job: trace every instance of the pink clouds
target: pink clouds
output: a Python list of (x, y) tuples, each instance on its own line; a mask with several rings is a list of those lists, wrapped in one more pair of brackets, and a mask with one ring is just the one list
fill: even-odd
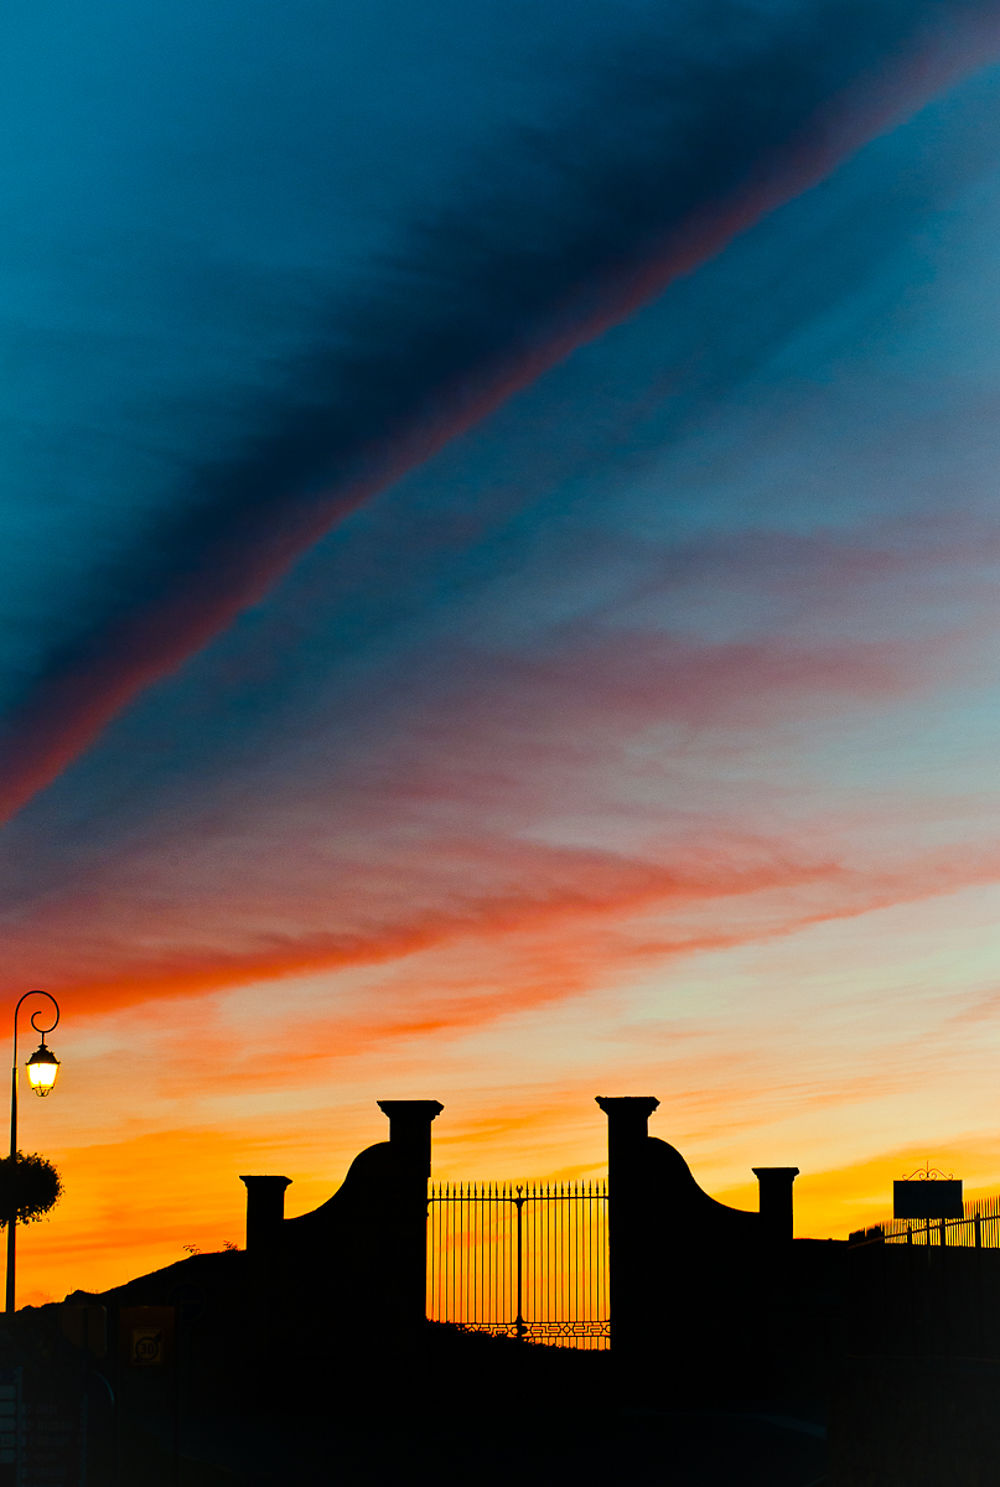
[[(87, 904), (69, 896), (50, 905), (10, 937), (8, 961), (12, 978), (32, 974), (83, 1013), (286, 977), (382, 966), (386, 969), (360, 998), (346, 986), (339, 993), (329, 1038), (316, 1041), (316, 1057), (349, 1057), (375, 1042), (443, 1035), (609, 986), (638, 969), (701, 953), (790, 936), (806, 928), (1000, 879), (1000, 856), (929, 853), (907, 863), (850, 869), (841, 863), (797, 860), (788, 847), (736, 839), (726, 845), (673, 847), (661, 863), (596, 852), (552, 851), (523, 843), (451, 844), (456, 877), (437, 885), (442, 896), (435, 908), (426, 904), (429, 883), (412, 882), (421, 908), (390, 897), (362, 908), (348, 890), (299, 901), (297, 922), (288, 922), (288, 904), (242, 904), (243, 927), (236, 927), (225, 894), (199, 900), (194, 917), (191, 900), (132, 897), (128, 923), (119, 920), (107, 881)], [(339, 933), (322, 929), (332, 918), (346, 925)], [(142, 940), (158, 942), (143, 954)]]
[[(165, 995), (190, 993), (283, 976), (394, 962), (460, 941), (486, 944), (510, 935), (562, 935), (648, 909), (676, 907), (824, 877), (832, 871), (827, 865), (798, 866), (745, 843), (662, 862), (591, 850), (556, 849), (519, 841), (437, 841), (435, 870), (421, 877), (417, 862), (386, 859), (375, 864), (368, 884), (338, 886), (334, 857), (332, 882), (324, 893), (319, 881), (302, 879), (284, 895), (259, 884), (253, 896), (234, 902), (223, 878), (214, 892), (187, 897), (183, 873), (172, 882), (166, 873), (144, 893), (137, 888), (145, 873), (126, 860), (97, 879), (87, 895), (72, 893), (50, 900), (9, 935), (8, 960), (13, 975), (32, 969), (48, 986), (80, 996), (83, 1007), (98, 1009)], [(441, 1010), (415, 1011), (411, 1005), (399, 1016), (445, 1023)], [(119, 903), (128, 884), (129, 912), (123, 921)], [(345, 926), (337, 932), (321, 927), (333, 919)], [(386, 1006), (371, 1015), (392, 1022)], [(380, 874), (384, 880), (380, 897), (372, 889)], [(461, 1020), (460, 1007), (450, 1002), (450, 1014)]]
[[(402, 726), (385, 717), (365, 751), (304, 770), (281, 760), (281, 773), (242, 779), (234, 796), (192, 796), (170, 819), (147, 812), (140, 837), (60, 881), (58, 857), (6, 930), (8, 971), (75, 997), (80, 1012), (282, 978), (376, 966), (406, 967), (406, 991), (381, 991), (369, 1008), (338, 1012), (340, 1046), (441, 1032), (574, 995), (637, 966), (774, 935), (941, 888), (956, 864), (916, 860), (899, 870), (878, 861), (856, 868), (833, 823), (811, 848), (789, 829), (763, 828), (753, 791), (731, 792), (724, 810), (709, 779), (699, 801), (656, 790), (640, 805), (629, 799), (637, 779), (671, 768), (670, 754), (635, 752), (647, 733), (679, 725), (696, 751), (706, 733), (749, 729), (759, 752), (784, 720), (827, 715), (848, 706), (877, 707), (919, 684), (932, 660), (923, 644), (795, 646), (780, 640), (712, 646), (647, 630), (597, 631), (577, 623), (559, 626), (546, 646), (529, 655), (453, 645), (439, 647), (414, 699), (401, 697)], [(617, 849), (554, 844), (568, 810), (588, 819), (590, 837), (619, 843)], [(470, 959), (453, 994), (440, 994), (438, 956), (464, 944)], [(512, 953), (518, 961), (494, 982), (488, 966)]]

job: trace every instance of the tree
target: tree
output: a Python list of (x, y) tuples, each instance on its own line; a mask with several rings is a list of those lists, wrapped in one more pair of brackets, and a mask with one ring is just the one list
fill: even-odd
[(6, 1227), (12, 1216), (18, 1224), (38, 1221), (54, 1206), (63, 1191), (61, 1180), (53, 1164), (37, 1153), (27, 1154), (18, 1151), (15, 1156), (0, 1158), (0, 1227)]

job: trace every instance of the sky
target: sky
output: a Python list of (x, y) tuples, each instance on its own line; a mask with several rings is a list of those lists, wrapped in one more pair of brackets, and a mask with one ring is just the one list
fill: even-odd
[(1000, 2), (984, 0), (594, 0), (547, 8), (512, 0), (237, 3), (33, 0), (0, 21), (0, 442), (0, 800), (4, 995), (42, 986), (59, 998), (60, 1085), (49, 1100), (22, 1099), (20, 1145), (56, 1161), (66, 1194), (47, 1220), (19, 1234), (18, 1299), (31, 1304), (115, 1284), (203, 1249), (244, 1241), (244, 1172), (289, 1175), (286, 1213), (308, 1212), (337, 1188), (355, 1152), (387, 1134), (376, 1099), (438, 1098), (433, 1174), (446, 1179), (595, 1177), (606, 1169), (606, 1128), (595, 1095), (658, 1096), (650, 1131), (678, 1146), (713, 1197), (754, 1208), (753, 1165), (797, 1165), (796, 1232), (833, 1237), (889, 1214), (892, 1181), (929, 1161), (983, 1194), (999, 1192), (1000, 943), (997, 461), (1000, 453)]

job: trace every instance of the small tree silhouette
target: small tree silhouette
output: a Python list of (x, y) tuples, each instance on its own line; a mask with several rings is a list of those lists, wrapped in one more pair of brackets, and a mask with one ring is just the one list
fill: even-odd
[(19, 1224), (38, 1221), (51, 1210), (63, 1192), (61, 1180), (53, 1164), (37, 1153), (27, 1154), (18, 1151), (15, 1156), (0, 1158), (0, 1227), (6, 1227), (12, 1218)]

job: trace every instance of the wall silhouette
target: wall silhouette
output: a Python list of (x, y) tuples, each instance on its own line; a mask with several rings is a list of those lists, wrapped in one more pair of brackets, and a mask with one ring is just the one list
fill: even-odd
[(596, 1097), (608, 1120), (612, 1349), (636, 1388), (642, 1379), (677, 1396), (755, 1398), (785, 1388), (794, 1373), (799, 1388), (818, 1390), (835, 1345), (837, 1271), (844, 1246), (829, 1242), (793, 1241), (793, 1185), (797, 1167), (755, 1167), (760, 1196), (758, 1212), (738, 1210), (715, 1201), (698, 1185), (680, 1151), (647, 1133), (648, 1119), (659, 1103), (654, 1097)]
[[(678, 1150), (648, 1134), (648, 1119), (659, 1103), (654, 1097), (598, 1098), (608, 1121), (611, 1347), (617, 1362), (663, 1394), (714, 1396), (769, 1393), (794, 1371), (798, 1383), (827, 1366), (836, 1335), (844, 1244), (792, 1239), (792, 1193), (797, 1168), (757, 1168), (761, 1210), (749, 1213), (719, 1203), (702, 1190)], [(204, 1331), (225, 1330), (241, 1360), (294, 1360), (297, 1371), (318, 1376), (354, 1368), (359, 1353), (404, 1359), (426, 1338), (427, 1215), (432, 1123), (443, 1108), (439, 1101), (379, 1101), (389, 1121), (389, 1139), (368, 1147), (355, 1158), (340, 1188), (313, 1212), (285, 1219), (286, 1175), (246, 1174), (247, 1242), (245, 1253), (196, 1256), (107, 1294), (119, 1305), (172, 1305), (176, 1287), (194, 1280), (205, 1295)]]
[[(716, 1390), (731, 1394), (768, 1386), (780, 1372), (780, 1358), (791, 1351), (829, 1352), (830, 1318), (803, 1304), (803, 1293), (816, 1291), (817, 1266), (829, 1265), (808, 1242), (792, 1243), (794, 1167), (755, 1167), (760, 1193), (759, 1212), (744, 1212), (719, 1203), (702, 1190), (678, 1150), (647, 1133), (648, 1119), (659, 1103), (654, 1097), (597, 1098), (608, 1120), (610, 1260), (612, 1348), (619, 1360), (676, 1391)], [(336, 1338), (375, 1339), (381, 1351), (406, 1352), (424, 1327), (427, 1247), (427, 1181), (430, 1174), (431, 1124), (443, 1107), (436, 1101), (379, 1101), (390, 1122), (389, 1140), (360, 1152), (339, 1191), (313, 1212), (291, 1220), (282, 1218), (287, 1177), (247, 1175), (247, 1273), (272, 1345), (319, 1356)]]
[(342, 1345), (344, 1338), (359, 1346), (364, 1337), (376, 1338), (381, 1349), (405, 1349), (413, 1344), (424, 1323), (426, 1278), (427, 1185), (431, 1166), (431, 1124), (443, 1107), (438, 1101), (378, 1101), (390, 1124), (389, 1140), (366, 1148), (354, 1159), (341, 1187), (319, 1208), (290, 1220), (282, 1218), (287, 1177), (244, 1175), (247, 1192), (247, 1255), (250, 1279), (274, 1343), (281, 1346), (293, 1338), (299, 1352), (321, 1353)]

